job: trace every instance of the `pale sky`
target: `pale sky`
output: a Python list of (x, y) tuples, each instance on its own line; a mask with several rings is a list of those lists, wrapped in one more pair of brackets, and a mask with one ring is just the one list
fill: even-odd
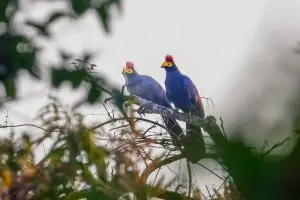
[[(45, 50), (41, 56), (41, 62), (45, 65), (57, 62), (56, 51), (59, 48), (67, 49), (77, 54), (85, 50), (99, 50), (99, 55), (92, 61), (99, 66), (98, 72), (106, 77), (109, 82), (120, 86), (125, 82), (120, 72), (125, 62), (129, 60), (134, 62), (138, 71), (142, 74), (150, 75), (164, 85), (165, 72), (160, 66), (166, 54), (172, 54), (181, 72), (189, 76), (194, 82), (198, 89), (201, 96), (209, 97), (213, 99), (216, 105), (216, 110), (206, 106), (206, 113), (224, 117), (229, 124), (239, 123), (238, 119), (246, 119), (252, 129), (254, 125), (259, 131), (250, 135), (254, 139), (266, 126), (271, 127), (274, 120), (278, 122), (286, 112), (286, 102), (292, 98), (292, 94), (300, 78), (292, 72), (295, 66), (286, 61), (286, 57), (299, 65), (300, 59), (288, 51), (300, 37), (300, 17), (299, 13), (300, 2), (296, 0), (253, 0), (249, 1), (233, 0), (192, 0), (188, 1), (172, 0), (153, 0), (149, 1), (133, 0), (126, 0), (124, 4), (123, 15), (114, 12), (112, 24), (112, 34), (106, 36), (93, 13), (87, 13), (81, 20), (74, 22), (67, 20), (62, 20), (51, 27), (51, 31), (54, 35), (54, 40), (48, 41), (39, 39), (39, 44), (45, 45)], [(46, 95), (50, 90), (47, 85), (38, 83), (23, 77), (20, 94), (25, 95), (31, 92), (40, 91), (36, 96), (31, 94), (25, 99), (17, 103), (10, 103), (2, 109), (0, 117), (3, 122), (8, 109), (10, 122), (19, 123), (32, 122), (31, 118), (36, 115), (35, 111), (47, 101)], [(58, 94), (64, 102), (70, 104), (82, 95), (85, 89), (73, 91), (66, 85), (59, 91), (51, 91)], [(41, 3), (24, 10), (23, 16), (38, 17), (46, 14), (51, 7)], [(214, 177), (206, 172), (201, 176), (202, 184), (215, 181)], [(98, 113), (99, 105), (83, 109), (83, 113)], [(278, 96), (271, 98), (267, 96), (274, 93)], [(64, 8), (59, 4), (53, 7)], [(283, 52), (285, 57), (277, 56)]]
[[(237, 76), (233, 78), (228, 87), (225, 100), (221, 102), (222, 115), (227, 119), (227, 128), (237, 124), (242, 125), (249, 141), (263, 143), (265, 139), (272, 143), (277, 142), (291, 135), (293, 132), (291, 124), (295, 113), (295, 102), (299, 102), (300, 71), (300, 56), (296, 54), (292, 51), (298, 42), (300, 37), (300, 16), (299, 14), (300, 2), (296, 0), (282, 1), (284, 0), (269, 0), (265, 5), (265, 9), (257, 25), (257, 30), (251, 39), (249, 48), (244, 49), (246, 56), (240, 66), (242, 69)], [(290, 144), (286, 144), (287, 150), (294, 146)]]
[[(108, 36), (103, 33), (102, 29), (92, 13), (87, 14), (77, 22), (71, 22), (66, 19), (52, 26), (51, 31), (54, 35), (54, 41), (38, 40), (46, 48), (41, 57), (42, 63), (48, 65), (57, 61), (56, 50), (62, 48), (78, 54), (84, 50), (99, 50), (99, 56), (92, 62), (100, 66), (99, 73), (104, 75), (111, 82), (118, 85), (123, 84), (123, 78), (120, 73), (121, 69), (126, 61), (130, 60), (134, 62), (138, 71), (143, 74), (147, 74), (155, 78), (164, 86), (165, 72), (160, 67), (165, 55), (169, 53), (173, 55), (180, 70), (191, 78), (195, 83), (201, 96), (212, 98), (217, 106), (216, 110), (212, 110), (210, 105), (206, 112), (215, 114), (224, 98), (230, 82), (237, 71), (241, 70), (241, 63), (245, 56), (245, 52), (253, 35), (256, 31), (258, 22), (260, 19), (264, 4), (263, 0), (247, 1), (233, 0), (223, 1), (191, 0), (193, 1), (167, 0), (163, 1), (155, 0), (149, 1), (129, 0), (124, 3), (123, 16), (115, 12), (112, 23), (112, 34)], [(34, 116), (37, 105), (44, 103), (45, 95), (49, 90), (45, 89), (45, 84), (32, 83), (27, 78), (23, 78), (20, 95), (42, 89), (41, 93), (28, 101), (18, 103), (18, 111), (24, 113), (30, 117)], [(24, 10), (22, 17), (27, 16), (32, 18), (44, 16), (51, 7), (42, 3), (38, 3)], [(76, 94), (66, 86), (61, 91), (63, 101), (70, 104), (75, 98)], [(63, 9), (58, 3), (55, 7)]]

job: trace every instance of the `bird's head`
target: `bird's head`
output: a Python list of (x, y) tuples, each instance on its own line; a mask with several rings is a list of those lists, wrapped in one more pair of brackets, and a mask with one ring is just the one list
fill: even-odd
[(165, 58), (164, 62), (162, 63), (161, 68), (163, 68), (167, 71), (171, 71), (172, 70), (177, 69), (177, 67), (174, 61), (174, 59), (172, 55), (166, 55)]
[(129, 75), (135, 74), (137, 73), (135, 69), (134, 68), (134, 64), (132, 62), (128, 61), (127, 60), (126, 65), (123, 69), (122, 74), (126, 76), (131, 76)]

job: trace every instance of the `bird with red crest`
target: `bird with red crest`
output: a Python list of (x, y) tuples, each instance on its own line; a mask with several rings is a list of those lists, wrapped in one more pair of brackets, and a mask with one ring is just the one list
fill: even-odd
[[(199, 117), (204, 118), (205, 115), (203, 105), (199, 94), (197, 89), (195, 85), (189, 77), (181, 73), (175, 63), (174, 59), (172, 55), (166, 55), (164, 61), (161, 66), (161, 68), (164, 68), (166, 72), (165, 84), (167, 97), (169, 101), (173, 103), (177, 109), (179, 109), (186, 113), (191, 113), (196, 115)], [(205, 150), (204, 142), (201, 129), (199, 126), (187, 123), (186, 125), (187, 133), (196, 134), (201, 134), (202, 138), (201, 138), (203, 145), (200, 150), (203, 154)]]
[[(171, 105), (166, 95), (166, 93), (162, 87), (156, 80), (149, 76), (145, 75), (137, 74), (139, 73), (135, 70), (134, 65), (132, 62), (126, 62), (126, 65), (123, 70), (123, 73), (127, 80), (126, 87), (129, 93), (131, 94), (147, 100), (159, 105), (169, 108), (171, 108)], [(183, 131), (182, 129), (176, 120), (172, 117), (166, 116), (161, 116), (172, 138), (177, 140), (180, 135), (182, 135)]]
[(176, 108), (180, 109), (185, 112), (192, 113), (200, 117), (204, 118), (204, 110), (202, 102), (200, 96), (196, 87), (189, 77), (181, 73), (178, 68), (174, 61), (173, 56), (167, 55), (164, 62), (162, 63), (161, 67), (165, 69), (166, 71), (165, 85), (167, 94), (169, 101), (173, 102)]
[(123, 69), (123, 70), (122, 74), (126, 76), (128, 76), (136, 73), (135, 69), (134, 68), (134, 64), (132, 62), (128, 61)]

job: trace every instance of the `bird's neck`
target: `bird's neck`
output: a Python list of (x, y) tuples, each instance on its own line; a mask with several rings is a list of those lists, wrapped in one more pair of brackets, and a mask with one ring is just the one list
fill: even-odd
[(174, 76), (181, 75), (181, 73), (178, 68), (175, 68), (171, 70), (168, 70), (166, 74), (168, 78), (168, 75), (170, 77)]
[(129, 74), (131, 75), (127, 76), (127, 84), (131, 84), (137, 81), (138, 81), (138, 79), (140, 75), (137, 73), (133, 73), (135, 74)]

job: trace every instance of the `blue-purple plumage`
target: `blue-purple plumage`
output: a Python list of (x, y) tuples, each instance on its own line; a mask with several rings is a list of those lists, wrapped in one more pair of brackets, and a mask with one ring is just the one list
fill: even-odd
[(159, 105), (171, 108), (170, 102), (168, 100), (166, 96), (166, 94), (164, 90), (158, 82), (152, 78), (152, 77), (144, 75), (134, 74), (128, 76), (128, 81), (126, 86), (129, 93), (133, 94), (140, 97), (153, 102)]
[[(171, 102), (175, 105), (175, 107), (183, 111), (183, 112), (196, 114), (198, 116), (203, 118), (205, 116), (202, 102), (196, 87), (189, 77), (181, 73), (177, 67), (174, 61), (172, 56), (167, 55), (161, 67), (165, 69), (166, 73), (166, 77), (165, 82), (167, 98)], [(187, 136), (191, 136), (191, 141), (185, 145), (185, 152), (189, 155), (189, 159), (193, 162), (197, 162), (205, 152), (205, 147), (204, 140), (200, 126), (188, 123), (186, 123)], [(200, 154), (194, 154), (197, 150)]]
[[(171, 108), (171, 105), (166, 95), (165, 91), (162, 87), (156, 80), (151, 77), (146, 75), (142, 75), (138, 74), (134, 68), (133, 63), (129, 62), (127, 62), (125, 67), (123, 71), (125, 76), (127, 80), (126, 87), (129, 93), (135, 95), (152, 102), (159, 105), (166, 107)], [(183, 131), (180, 126), (176, 120), (170, 117), (162, 116), (164, 122), (166, 126), (171, 134), (172, 138), (174, 138), (173, 135), (180, 136), (183, 132)]]
[(201, 99), (199, 95), (198, 91), (196, 87), (189, 77), (181, 73), (177, 67), (173, 60), (173, 58), (172, 57), (170, 61), (166, 60), (163, 65), (167, 65), (165, 64), (170, 62), (169, 67), (163, 66), (161, 67), (165, 68), (166, 72), (166, 77), (165, 82), (167, 97), (170, 102), (174, 103), (175, 106), (185, 112), (190, 112), (196, 114), (200, 117), (204, 117), (204, 111)]

